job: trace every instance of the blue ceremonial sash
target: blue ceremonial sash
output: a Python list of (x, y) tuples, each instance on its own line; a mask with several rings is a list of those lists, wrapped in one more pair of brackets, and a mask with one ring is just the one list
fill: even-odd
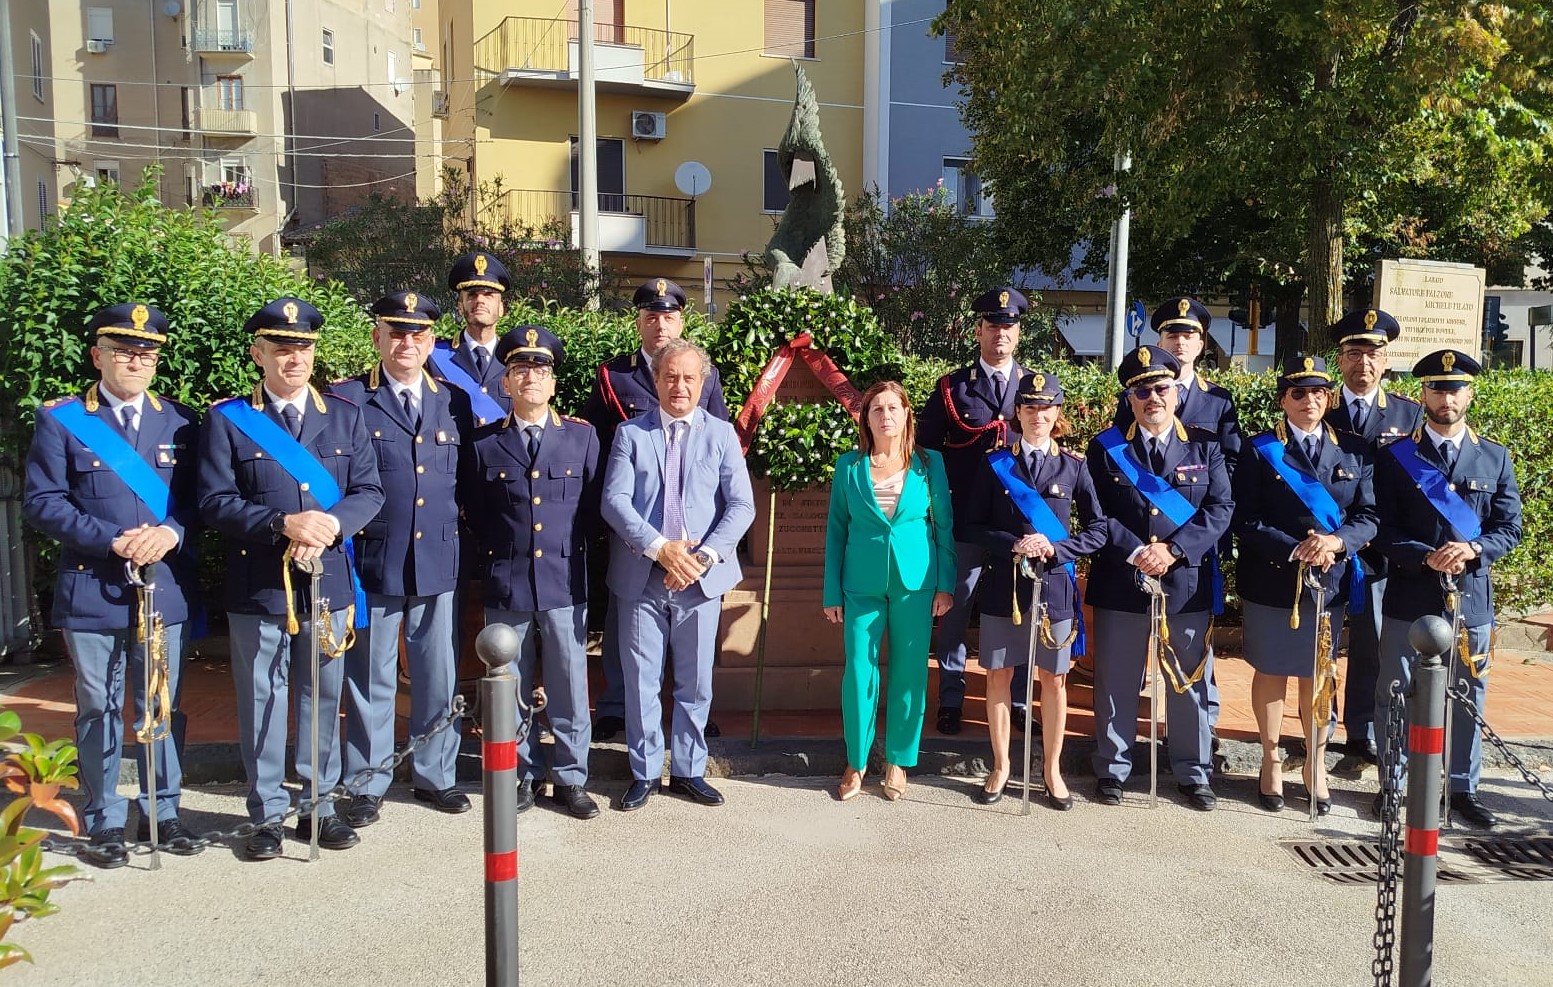
[[(1006, 447), (989, 454), (989, 463), (1004, 485), (1016, 507), (1035, 530), (1053, 543), (1065, 540), (1070, 536), (1068, 530), (1039, 493), (1016, 473), (1014, 457)], [(1082, 597), (1076, 581), (1076, 565), (1070, 561), (1063, 565), (1075, 593), (1075, 617), (1077, 629), (1073, 652), (1076, 656), (1086, 654), (1086, 634), (1082, 611)]]
[(1481, 521), (1462, 497), (1455, 492), (1449, 480), (1439, 468), (1423, 461), (1418, 454), (1418, 447), (1411, 437), (1404, 437), (1386, 446), (1406, 473), (1418, 486), (1429, 503), (1460, 537), (1459, 540), (1469, 542), (1478, 539), (1482, 533)]
[(463, 390), (470, 398), (473, 414), (484, 424), (502, 419), (506, 414), (499, 403), (481, 388), (480, 384), (453, 360), (454, 351), (448, 342), (440, 340), (435, 343), (430, 357), (431, 361), (446, 380)]
[(1112, 461), (1148, 501), (1178, 527), (1184, 525), (1197, 513), (1197, 509), (1163, 478), (1145, 469), (1141, 469), (1125, 456), (1127, 441), (1118, 427), (1112, 426), (1100, 434), (1096, 439)]
[(123, 436), (100, 418), (88, 412), (79, 398), (45, 409), (66, 431), (89, 449), (124, 482), (161, 524), (169, 514), (170, 490), (155, 469), (142, 458)]
[[(1285, 459), (1286, 445), (1272, 432), (1266, 432), (1252, 439), (1251, 444), (1321, 525), (1325, 526), (1327, 535), (1335, 532), (1342, 522), (1342, 510), (1319, 479), (1307, 475), (1297, 469)], [(1367, 597), (1362, 567), (1356, 556), (1347, 560), (1349, 569), (1349, 590), (1348, 613), (1357, 615), (1365, 612)]]
[[(333, 477), (301, 443), (260, 410), (256, 409), (245, 399), (233, 398), (215, 405), (215, 409), (231, 422), (238, 430), (261, 447), (299, 483), (307, 487), (307, 491), (326, 512), (343, 498), (342, 491)], [(367, 626), (369, 616), (365, 592), (358, 579), (353, 540), (346, 537), (343, 541), (356, 606), (355, 625), (358, 629)]]

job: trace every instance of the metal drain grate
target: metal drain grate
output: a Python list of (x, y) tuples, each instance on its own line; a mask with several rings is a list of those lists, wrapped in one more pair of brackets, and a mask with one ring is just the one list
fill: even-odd
[(1553, 837), (1499, 839), (1474, 838), (1463, 841), (1462, 849), (1471, 855), (1481, 865), (1496, 870), (1500, 879), (1527, 880), (1553, 880)]
[[(1312, 870), (1319, 876), (1333, 883), (1344, 885), (1372, 885), (1378, 880), (1379, 866), (1379, 845), (1375, 842), (1359, 840), (1286, 840), (1281, 843), (1295, 859)], [(1438, 868), (1437, 879), (1438, 883), (1477, 883), (1482, 879), (1442, 863)]]

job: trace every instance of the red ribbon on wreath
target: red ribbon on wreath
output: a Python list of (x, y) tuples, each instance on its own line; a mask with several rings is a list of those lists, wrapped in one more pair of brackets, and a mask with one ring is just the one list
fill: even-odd
[(827, 354), (814, 348), (811, 334), (805, 331), (780, 347), (772, 357), (756, 382), (735, 423), (742, 449), (746, 456), (760, 422), (792, 365), (795, 357), (802, 359), (811, 371), (842, 405), (856, 422), (861, 415), (861, 394)]

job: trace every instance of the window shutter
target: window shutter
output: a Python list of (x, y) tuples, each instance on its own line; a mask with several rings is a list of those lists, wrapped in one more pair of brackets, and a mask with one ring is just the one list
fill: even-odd
[(815, 13), (814, 0), (765, 0), (765, 53), (793, 57), (814, 57), (814, 43)]

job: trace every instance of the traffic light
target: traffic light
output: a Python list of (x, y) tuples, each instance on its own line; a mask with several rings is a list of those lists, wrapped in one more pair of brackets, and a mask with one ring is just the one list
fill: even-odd
[(1509, 325), (1501, 310), (1501, 296), (1484, 296), (1484, 348), (1490, 354), (1507, 344)]

